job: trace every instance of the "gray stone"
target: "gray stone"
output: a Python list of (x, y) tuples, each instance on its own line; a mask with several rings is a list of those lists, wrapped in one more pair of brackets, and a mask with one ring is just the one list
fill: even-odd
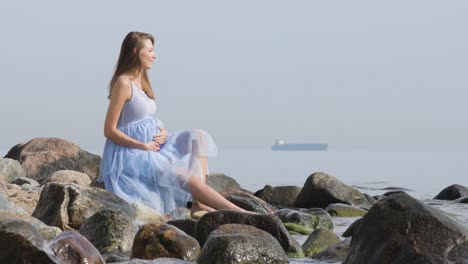
[(342, 203), (352, 205), (364, 209), (368, 209), (372, 206), (373, 202), (368, 200), (372, 198), (367, 196), (366, 196), (357, 190), (341, 182), (332, 176), (321, 172), (316, 172), (309, 176), (301, 191), (293, 203), (294, 207), (307, 208), (317, 207), (325, 209), (329, 205), (335, 203)]
[(8, 183), (12, 182), (16, 179), (22, 177), (26, 177), (26, 172), (18, 161), (13, 159), (7, 158), (1, 158), (0, 161), (0, 179), (2, 179)]
[(91, 185), (91, 181), (88, 175), (84, 173), (76, 171), (70, 170), (60, 170), (53, 173), (42, 181), (42, 185), (44, 185), (51, 182), (64, 183), (73, 183), (83, 187), (87, 187)]
[(302, 246), (303, 251), (305, 256), (308, 257), (312, 256), (323, 251), (329, 247), (336, 244), (341, 242), (341, 240), (336, 234), (329, 230), (325, 228), (318, 228), (312, 232), (305, 242)]
[(268, 233), (252, 226), (237, 224), (226, 224), (219, 227), (210, 234), (204, 246), (197, 263), (202, 264), (224, 264), (247, 263), (289, 263), (288, 258), (281, 246), (275, 238)]
[(456, 219), (448, 216), (444, 212), (426, 205), (403, 192), (400, 192), (381, 198), (360, 221), (353, 225), (352, 238), (349, 253), (344, 263), (366, 263), (370, 260), (376, 263), (444, 263), (461, 261), (464, 256), (468, 256), (465, 245), (468, 241), (468, 230)]
[(263, 189), (256, 192), (255, 195), (256, 196), (270, 204), (281, 207), (292, 207), (294, 201), (297, 196), (300, 192), (302, 188), (295, 186), (279, 186), (273, 187), (267, 184)]
[(274, 213), (277, 209), (266, 202), (255, 196), (243, 190), (229, 190), (221, 193), (226, 199), (239, 207), (249, 211), (265, 214), (266, 213)]
[(10, 183), (12, 183), (21, 186), (25, 184), (29, 184), (29, 186), (33, 187), (37, 187), (41, 185), (36, 181), (32, 179), (25, 177), (19, 177)]
[(211, 173), (207, 176), (206, 180), (206, 184), (211, 187), (215, 190), (220, 193), (231, 189), (241, 189), (241, 187), (238, 182), (234, 179), (222, 173)]
[(275, 215), (279, 217), (283, 223), (292, 223), (297, 224), (303, 226), (311, 231), (321, 227), (333, 230), (334, 226), (331, 216), (324, 210), (320, 208), (312, 208), (308, 209), (297, 210), (289, 209), (281, 209), (277, 211)]
[(456, 184), (454, 184), (447, 187), (434, 197), (434, 199), (445, 200), (454, 200), (463, 197), (468, 196), (468, 188), (462, 185)]
[(132, 223), (129, 217), (124, 213), (119, 210), (113, 209), (104, 209), (96, 213), (84, 222), (78, 232), (88, 239), (98, 250), (101, 254), (108, 253), (115, 253), (117, 252), (130, 253), (134, 237), (138, 229)]
[(351, 239), (352, 238), (346, 238), (346, 239), (335, 245), (331, 246), (317, 254), (313, 255), (312, 258), (329, 263), (342, 262), (345, 260), (349, 250)]
[(367, 211), (350, 205), (338, 203), (334, 203), (336, 204), (331, 204), (325, 209), (331, 216), (338, 217), (359, 217), (364, 216), (367, 212)]
[(47, 241), (53, 240), (56, 237), (62, 232), (59, 228), (55, 227), (49, 226), (45, 224), (39, 220), (29, 215), (8, 210), (0, 210), (0, 222), (7, 222), (11, 221), (20, 220), (28, 223), (42, 239), (42, 240)]

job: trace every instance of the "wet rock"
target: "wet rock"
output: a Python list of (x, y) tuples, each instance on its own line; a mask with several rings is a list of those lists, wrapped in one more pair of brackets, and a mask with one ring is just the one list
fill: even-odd
[(360, 218), (356, 220), (344, 231), (346, 232), (343, 232), (342, 237), (352, 237), (354, 233), (358, 228), (362, 219), (363, 218)]
[(39, 220), (29, 215), (8, 210), (0, 210), (0, 222), (6, 222), (16, 220), (20, 220), (26, 222), (41, 236), (44, 241), (48, 241), (52, 240), (56, 237), (62, 232), (59, 228), (55, 227), (49, 226), (45, 224)]
[(332, 230), (334, 227), (331, 216), (324, 210), (320, 208), (312, 208), (308, 209), (301, 209), (297, 210), (289, 209), (280, 209), (274, 214), (279, 217), (283, 223), (291, 223), (303, 226), (305, 228), (311, 232), (315, 229), (322, 227)]
[(250, 225), (263, 230), (269, 233), (276, 238), (286, 253), (290, 257), (297, 257), (295, 258), (303, 257), (302, 249), (298, 243), (289, 233), (279, 218), (273, 215), (244, 213), (231, 210), (220, 210), (208, 213), (198, 220), (196, 228), (196, 237), (199, 242), (203, 246), (211, 232), (224, 224), (239, 224)]
[(245, 191), (241, 190), (229, 190), (221, 193), (226, 199), (238, 206), (246, 210), (255, 212), (260, 213), (274, 213), (277, 209), (264, 201), (257, 197)]
[(80, 263), (105, 264), (104, 260), (96, 248), (82, 235), (75, 231), (64, 231), (56, 238), (51, 242), (50, 247), (52, 251), (56, 257), (59, 263)]
[(463, 197), (468, 196), (468, 188), (462, 185), (456, 184), (454, 184), (447, 187), (434, 197), (434, 199), (445, 200), (454, 200)]
[(84, 173), (76, 171), (68, 170), (60, 170), (53, 173), (48, 177), (43, 180), (42, 183), (44, 185), (51, 182), (64, 183), (73, 183), (83, 187), (87, 187), (90, 186), (91, 182), (90, 178)]
[(289, 263), (287, 256), (281, 246), (275, 238), (266, 232), (252, 226), (237, 224), (228, 224), (220, 226), (210, 234), (204, 246), (198, 262), (200, 264), (214, 264), (255, 263)]
[(348, 238), (335, 245), (329, 247), (323, 251), (312, 256), (312, 258), (317, 259), (324, 262), (333, 263), (338, 262), (342, 262), (345, 260), (349, 250), (351, 239), (352, 238)]
[(270, 204), (281, 207), (291, 207), (295, 199), (300, 192), (302, 188), (295, 186), (281, 186), (273, 187), (267, 184), (263, 189), (256, 192), (255, 195), (256, 196)]
[[(22, 219), (12, 219), (10, 220), (4, 220), (0, 221), (0, 263), (36, 263), (41, 264), (57, 263), (54, 256), (45, 250), (45, 244), (41, 236), (34, 225)], [(0, 214), (0, 218), (4, 215)]]
[(376, 263), (445, 263), (451, 261), (456, 262), (462, 260), (458, 257), (463, 255), (463, 244), (468, 242), (468, 230), (457, 221), (439, 210), (424, 204), (405, 193), (397, 193), (387, 196), (378, 201), (364, 217), (353, 228), (350, 250), (344, 263), (365, 263), (371, 260)]
[(293, 204), (294, 207), (307, 208), (317, 207), (325, 209), (329, 205), (335, 203), (342, 203), (352, 205), (364, 209), (368, 209), (372, 206), (373, 202), (368, 200), (372, 198), (363, 194), (357, 190), (343, 183), (334, 177), (322, 172), (316, 172), (309, 176), (302, 189), (296, 198)]
[(331, 246), (340, 243), (341, 239), (337, 235), (331, 231), (325, 228), (319, 228), (315, 230), (311, 234), (302, 246), (303, 251), (305, 256), (309, 257), (321, 252)]
[(14, 181), (16, 179), (22, 177), (26, 177), (26, 173), (20, 163), (16, 160), (8, 158), (1, 158), (0, 161), (0, 180), (4, 180), (5, 182), (10, 183)]
[(284, 225), (291, 235), (298, 234), (306, 235), (310, 235), (313, 231), (313, 229), (307, 228), (302, 225), (291, 223), (286, 223), (288, 222), (282, 224), (284, 224)]
[(5, 157), (19, 161), (26, 173), (26, 176), (35, 180), (40, 183), (46, 178), (54, 172), (60, 170), (72, 170), (86, 173), (92, 181), (98, 176), (100, 161), (100, 157), (80, 149), (77, 145), (65, 140), (57, 138), (35, 138), (24, 144), (18, 144), (11, 149)]
[(335, 204), (331, 204), (325, 209), (331, 216), (338, 217), (359, 217), (363, 216), (368, 212), (365, 210), (363, 210), (359, 208), (345, 204), (337, 203)]
[(107, 191), (97, 188), (89, 187), (85, 188), (74, 184), (52, 183), (48, 183), (44, 187), (39, 199), (37, 206), (32, 215), (47, 224), (52, 226), (56, 226), (62, 229), (79, 229), (82, 224), (90, 217), (100, 210), (113, 208), (120, 210), (128, 215), (130, 219), (135, 220), (135, 211), (132, 206), (122, 199)]
[(463, 198), (456, 199), (455, 202), (462, 203), (468, 203), (468, 197), (461, 197)]
[(241, 187), (238, 182), (234, 179), (222, 173), (211, 173), (207, 176), (206, 180), (206, 184), (215, 190), (220, 193), (231, 189), (241, 189)]
[(7, 184), (7, 187), (5, 191), (8, 200), (16, 206), (16, 208), (22, 208), (20, 209), (16, 209), (20, 212), (25, 213), (31, 215), (37, 205), (39, 198), (39, 193), (33, 190), (29, 189), (24, 189), (15, 184)]
[(188, 235), (192, 237), (195, 237), (195, 233), (197, 221), (192, 219), (179, 219), (175, 220), (171, 220), (166, 223), (174, 226), (185, 232)]
[(97, 212), (92, 216), (80, 227), (79, 232), (81, 234), (89, 240), (98, 250), (101, 254), (114, 252), (119, 252), (130, 253), (134, 237), (138, 229), (132, 223), (127, 214), (115, 209), (106, 209)]
[(200, 245), (194, 238), (189, 236), (179, 229), (173, 226), (166, 224), (159, 224), (154, 223), (150, 224), (146, 224), (142, 226), (135, 236), (131, 253), (131, 258), (148, 259), (152, 259), (165, 257), (182, 259), (183, 260), (194, 261), (200, 256)]

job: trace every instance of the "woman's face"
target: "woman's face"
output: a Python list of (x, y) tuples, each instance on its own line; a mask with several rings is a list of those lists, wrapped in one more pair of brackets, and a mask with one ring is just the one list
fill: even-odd
[(154, 48), (152, 43), (150, 39), (146, 39), (142, 42), (144, 42), (144, 47), (140, 50), (139, 55), (139, 57), (143, 70), (151, 69), (154, 59), (155, 61), (156, 55), (154, 52)]

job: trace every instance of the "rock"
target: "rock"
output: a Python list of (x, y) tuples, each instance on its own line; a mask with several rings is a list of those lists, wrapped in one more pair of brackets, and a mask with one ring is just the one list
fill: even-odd
[(302, 189), (293, 203), (293, 207), (308, 208), (317, 207), (325, 209), (329, 205), (335, 203), (342, 203), (352, 205), (364, 209), (369, 209), (373, 203), (368, 201), (370, 197), (363, 194), (357, 190), (341, 182), (332, 176), (321, 172), (316, 172), (309, 176)]
[(351, 239), (352, 238), (348, 238), (335, 245), (331, 246), (317, 254), (313, 255), (312, 258), (320, 260), (322, 262), (334, 263), (337, 262), (342, 262), (345, 260), (349, 250)]
[(9, 201), (14, 204), (18, 208), (22, 208), (18, 210), (31, 216), (38, 202), (39, 198), (39, 193), (33, 190), (29, 189), (23, 189), (15, 184), (8, 184), (5, 192), (7, 196)]
[(82, 235), (75, 231), (65, 231), (51, 242), (50, 247), (57, 259), (59, 263), (86, 263), (101, 264), (105, 264), (104, 260), (95, 247)]
[(11, 202), (10, 201), (8, 196), (6, 192), (8, 191), (8, 188), (3, 180), (2, 180), (0, 184), (0, 210), (4, 210), (18, 212), (18, 213), (27, 214), (27, 212), (22, 208)]
[(41, 185), (38, 182), (32, 179), (25, 177), (19, 177), (10, 183), (20, 186), (21, 186), (25, 184), (29, 184), (32, 187), (38, 187)]
[(252, 226), (237, 224), (226, 224), (219, 227), (210, 234), (204, 246), (198, 262), (200, 264), (218, 264), (251, 263), (289, 263), (288, 258), (281, 246), (275, 238), (266, 232)]
[(468, 203), (468, 197), (463, 197), (461, 198), (457, 199), (453, 202), (464, 203)]
[(217, 211), (207, 213), (198, 220), (196, 228), (196, 237), (199, 242), (203, 246), (211, 232), (224, 224), (239, 224), (250, 225), (263, 230), (269, 233), (276, 238), (286, 253), (290, 257), (297, 257), (295, 258), (303, 257), (303, 253), (301, 248), (297, 241), (291, 236), (279, 218), (273, 215), (244, 213), (231, 210), (219, 210)]
[(260, 213), (275, 213), (276, 209), (264, 201), (245, 191), (241, 190), (229, 190), (221, 193), (226, 199), (238, 206), (246, 210), (255, 212)]
[(5, 222), (19, 220), (26, 222), (42, 237), (42, 240), (47, 241), (53, 240), (56, 237), (62, 232), (59, 228), (55, 227), (48, 226), (39, 220), (29, 215), (6, 210), (0, 210), (0, 222)]
[(134, 237), (138, 229), (132, 223), (127, 214), (115, 209), (104, 209), (96, 213), (84, 222), (78, 232), (88, 239), (98, 250), (101, 254), (108, 253), (115, 253), (117, 252), (130, 253)]
[(83, 187), (87, 187), (90, 186), (91, 182), (89, 176), (84, 173), (76, 171), (70, 170), (60, 170), (53, 173), (48, 177), (43, 180), (42, 183), (44, 185), (51, 182), (64, 183), (73, 183)]
[(179, 229), (173, 226), (166, 224), (159, 224), (153, 223), (151, 224), (146, 224), (142, 226), (135, 236), (131, 253), (131, 258), (152, 259), (165, 257), (182, 259), (183, 260), (194, 261), (200, 256), (200, 245), (194, 238), (189, 236)]
[(137, 223), (138, 225), (142, 225), (148, 223), (164, 223), (166, 222), (162, 214), (157, 211), (154, 209), (149, 207), (144, 204), (138, 203), (133, 203), (130, 205), (134, 208), (136, 216)]
[(206, 184), (215, 190), (220, 193), (231, 189), (241, 189), (241, 187), (238, 182), (234, 179), (222, 173), (211, 173), (207, 176), (206, 180)]
[[(48, 253), (43, 240), (34, 225), (22, 219), (12, 219), (10, 220), (4, 220), (0, 221), (0, 263), (35, 263), (42, 264), (56, 263), (55, 258), (52, 254)], [(0, 217), (4, 217), (1, 213)]]
[(52, 183), (48, 183), (44, 187), (39, 199), (37, 206), (32, 215), (47, 224), (52, 226), (56, 226), (62, 229), (79, 229), (82, 224), (90, 217), (100, 210), (113, 208), (120, 210), (128, 215), (130, 219), (135, 220), (135, 211), (131, 205), (115, 195), (102, 189), (90, 187), (85, 188), (74, 184)]
[(195, 233), (197, 221), (192, 219), (179, 219), (175, 220), (171, 220), (166, 223), (174, 226), (185, 232), (188, 235), (192, 237), (195, 237)]
[(202, 211), (198, 211), (191, 213), (191, 218), (195, 220), (196, 220), (200, 219), (203, 215), (207, 213), (207, 211), (201, 210)]
[(434, 197), (434, 199), (445, 200), (454, 200), (463, 197), (468, 196), (468, 188), (464, 186), (458, 184), (454, 184), (447, 187)]
[(303, 251), (305, 256), (309, 257), (321, 252), (331, 246), (340, 243), (341, 239), (337, 235), (331, 231), (325, 228), (319, 228), (315, 230), (311, 234), (302, 246)]
[(324, 210), (320, 208), (312, 208), (308, 209), (297, 210), (289, 209), (280, 209), (274, 214), (279, 217), (283, 223), (291, 223), (303, 226), (304, 227), (311, 232), (315, 229), (322, 227), (333, 230), (334, 226), (331, 216)]
[(256, 192), (255, 196), (265, 201), (270, 204), (281, 207), (291, 207), (295, 199), (300, 192), (302, 188), (295, 186), (281, 186), (273, 187), (267, 184), (263, 189)]
[(363, 210), (359, 208), (345, 204), (337, 203), (335, 204), (331, 204), (325, 209), (331, 216), (338, 217), (359, 217), (363, 216), (368, 212), (365, 210)]
[(307, 228), (305, 226), (298, 224), (290, 223), (286, 222), (288, 223), (283, 223), (284, 225), (291, 235), (296, 234), (309, 235), (312, 233), (313, 229)]
[(26, 173), (20, 163), (16, 160), (8, 158), (1, 158), (0, 161), (0, 180), (2, 179), (8, 183), (12, 182), (16, 179), (22, 177), (26, 177)]
[(362, 220), (362, 218), (360, 218), (356, 220), (344, 231), (346, 232), (343, 232), (342, 237), (352, 237), (354, 233), (357, 229), (358, 228), (360, 223)]
[(98, 175), (100, 164), (100, 157), (80, 149), (77, 145), (62, 139), (56, 138), (35, 138), (24, 144), (18, 144), (11, 149), (5, 157), (19, 161), (26, 173), (26, 176), (35, 180), (40, 183), (46, 178), (54, 172), (60, 170), (72, 170), (86, 173), (93, 181)]
[(424, 204), (405, 193), (397, 193), (384, 197), (376, 203), (354, 228), (349, 253), (344, 263), (366, 263), (370, 261), (383, 264), (390, 263), (444, 263), (461, 261), (460, 256), (468, 256), (468, 252), (464, 252), (464, 243), (468, 243), (468, 230), (454, 219), (439, 210)]

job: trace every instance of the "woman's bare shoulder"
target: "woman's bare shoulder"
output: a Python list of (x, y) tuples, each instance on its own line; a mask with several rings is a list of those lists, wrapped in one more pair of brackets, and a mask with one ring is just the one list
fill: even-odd
[(129, 99), (131, 96), (131, 80), (128, 76), (122, 75), (118, 77), (114, 84), (113, 89), (113, 93), (115, 92), (116, 95), (120, 95), (124, 97), (125, 99)]

